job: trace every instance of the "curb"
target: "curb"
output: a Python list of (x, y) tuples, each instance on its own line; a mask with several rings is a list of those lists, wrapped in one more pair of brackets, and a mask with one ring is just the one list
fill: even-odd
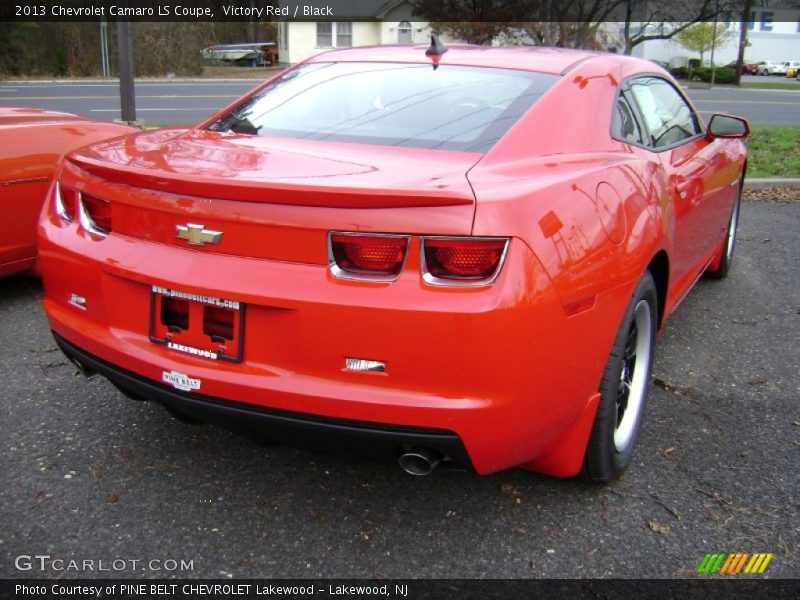
[(800, 188), (800, 178), (746, 178), (744, 182), (744, 189), (759, 189), (777, 187)]

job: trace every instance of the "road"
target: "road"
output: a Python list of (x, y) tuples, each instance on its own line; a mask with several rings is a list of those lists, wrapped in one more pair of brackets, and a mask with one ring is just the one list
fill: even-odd
[(685, 90), (700, 113), (705, 117), (714, 112), (726, 112), (743, 116), (749, 120), (751, 125), (800, 125), (800, 84), (795, 90), (733, 89), (720, 87), (709, 89), (696, 88)]
[[(639, 444), (627, 475), (609, 488), (513, 470), (485, 477), (444, 472), (413, 480), (392, 464), (355, 462), (283, 447), (266, 448), (217, 428), (185, 425), (170, 418), (158, 405), (125, 399), (101, 377), (85, 381), (55, 348), (41, 309), (42, 290), (38, 281), (22, 278), (0, 280), (0, 473), (0, 577), (98, 577), (109, 573), (56, 571), (53, 563), (23, 573), (13, 566), (17, 556), (41, 554), (64, 560), (129, 560), (112, 576), (271, 577), (640, 578), (693, 577), (705, 552), (774, 552), (767, 577), (797, 577), (800, 572), (800, 500), (797, 475), (800, 464), (800, 345), (800, 304), (796, 284), (800, 276), (800, 204), (744, 204), (737, 253), (729, 278), (719, 282), (701, 280), (667, 325), (657, 347), (652, 390)], [(165, 560), (194, 561), (187, 571), (164, 571)]]
[[(200, 122), (258, 85), (260, 81), (251, 79), (231, 81), (185, 81), (161, 83), (138, 82), (135, 87), (137, 118), (150, 125), (190, 125)], [(79, 114), (98, 120), (112, 120), (120, 118), (119, 87), (117, 83), (0, 83), (0, 106), (24, 106), (49, 109)]]
[[(178, 81), (165, 83), (141, 82), (136, 84), (137, 118), (151, 125), (184, 124), (196, 124), (256, 86), (260, 81), (250, 79), (225, 81), (214, 80), (196, 81)], [(120, 118), (118, 87), (116, 83), (0, 83), (0, 106), (29, 106), (77, 113), (101, 120), (111, 120)], [(724, 88), (687, 90), (700, 112), (729, 112), (747, 117), (753, 125), (800, 125), (800, 84), (797, 90), (753, 90)], [(755, 78), (760, 82), (767, 78)]]

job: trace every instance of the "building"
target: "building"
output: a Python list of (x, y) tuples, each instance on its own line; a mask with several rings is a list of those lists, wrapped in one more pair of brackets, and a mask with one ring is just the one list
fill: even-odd
[(412, 16), (413, 6), (409, 0), (387, 0), (383, 3), (341, 0), (330, 2), (335, 21), (314, 21), (313, 16), (297, 18), (279, 23), (278, 44), (280, 62), (297, 63), (326, 50), (345, 47), (396, 44), (421, 44), (429, 41), (431, 32), (428, 22), (421, 22)]
[[(408, 0), (365, 1), (361, 0), (329, 0), (335, 21), (315, 21), (313, 16), (301, 16), (279, 23), (278, 45), (280, 62), (297, 63), (326, 50), (345, 47), (396, 44), (424, 44), (428, 42), (431, 32), (429, 24), (414, 16), (412, 3)], [(800, 60), (800, 8), (779, 8), (757, 7), (752, 9), (748, 32), (748, 45), (745, 52), (745, 62)], [(634, 47), (632, 55), (660, 62), (685, 65), (689, 58), (699, 58), (698, 54), (688, 50), (674, 40), (650, 40)], [(737, 16), (725, 15), (719, 20), (731, 33), (727, 41), (718, 45), (714, 51), (714, 62), (718, 65), (727, 64), (737, 59), (740, 27)], [(622, 32), (624, 24), (620, 22), (605, 22), (597, 29), (598, 43), (602, 48), (623, 48)], [(495, 41), (495, 45), (536, 43), (533, 39), (520, 35), (509, 35)], [(706, 63), (710, 62), (710, 52), (706, 52), (703, 58)], [(446, 44), (455, 41), (443, 35), (442, 39)], [(632, 23), (634, 28), (642, 24)], [(279, 0), (277, 4), (288, 4)]]
[[(800, 8), (775, 8), (757, 7), (752, 9), (747, 36), (748, 44), (745, 50), (745, 63), (755, 63), (761, 61), (778, 61), (800, 60)], [(634, 47), (633, 55), (652, 60), (666, 62), (673, 64), (684, 64), (688, 58), (699, 58), (698, 54), (688, 50), (673, 40), (656, 40), (645, 42)], [(721, 66), (737, 60), (741, 24), (735, 17), (728, 15), (719, 20), (731, 34), (726, 42), (716, 47), (714, 53), (714, 63)], [(710, 64), (710, 52), (705, 52), (703, 61)]]

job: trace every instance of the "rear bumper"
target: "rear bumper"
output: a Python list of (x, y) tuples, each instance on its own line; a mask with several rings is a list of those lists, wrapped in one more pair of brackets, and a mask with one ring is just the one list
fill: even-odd
[[(403, 274), (392, 284), (380, 285), (332, 279), (326, 265), (291, 263), (194, 251), (113, 234), (102, 240), (87, 237), (73, 224), (66, 227), (47, 217), (40, 222), (40, 258), (45, 290), (44, 307), (52, 329), (69, 355), (85, 354), (95, 369), (128, 391), (158, 400), (205, 421), (250, 423), (245, 428), (268, 428), (266, 435), (288, 444), (307, 445), (298, 431), (313, 423), (345, 424), (333, 438), (348, 437), (362, 448), (385, 437), (392, 442), (378, 454), (395, 456), (399, 444), (411, 443), (440, 449), (459, 466), (485, 474), (524, 464), (553, 475), (570, 476), (579, 470), (587, 437), (577, 440), (565, 456), (561, 449), (586, 411), (591, 410), (607, 353), (629, 290), (620, 288), (597, 297), (594, 308), (569, 317), (541, 265), (521, 239), (513, 239), (501, 274), (491, 287), (466, 289), (431, 288), (420, 283), (418, 245), (414, 243)], [(240, 301), (247, 307), (243, 360), (235, 364), (186, 354), (153, 343), (148, 335), (152, 286)], [(346, 357), (384, 361), (385, 373), (353, 372), (345, 368)], [(198, 381), (198, 389), (187, 393), (169, 387), (163, 377), (173, 372)], [(73, 294), (84, 300), (82, 308), (72, 303)]]
[(459, 470), (474, 470), (460, 438), (454, 433), (442, 430), (391, 426), (340, 419), (323, 418), (297, 413), (267, 409), (233, 401), (192, 393), (184, 393), (154, 382), (111, 364), (79, 348), (53, 331), (56, 343), (70, 360), (79, 362), (84, 369), (98, 373), (128, 394), (147, 400), (154, 400), (204, 422), (215, 424), (243, 433), (260, 435), (278, 443), (349, 456), (357, 456), (396, 461), (404, 451), (417, 447), (431, 448), (446, 457), (441, 467)]

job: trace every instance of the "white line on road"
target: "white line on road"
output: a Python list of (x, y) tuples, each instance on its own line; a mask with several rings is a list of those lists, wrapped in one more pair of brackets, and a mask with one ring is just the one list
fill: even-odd
[[(198, 111), (215, 111), (219, 110), (219, 107), (200, 108), (196, 107), (182, 108), (140, 108), (136, 107), (136, 112), (153, 111), (181, 111), (185, 112)], [(90, 112), (121, 112), (121, 109), (90, 109)]]
[(766, 104), (773, 105), (784, 105), (797, 106), (798, 102), (765, 101), (743, 100), (712, 99), (711, 99), (696, 99), (693, 101), (697, 104), (704, 103), (708, 104), (711, 103), (715, 104), (726, 103), (760, 105)]
[[(195, 87), (200, 86), (248, 86), (252, 88), (264, 82), (260, 80), (253, 80), (253, 83), (241, 82), (221, 82), (169, 83), (165, 82), (161, 83), (135, 83), (136, 88), (142, 87), (185, 86), (191, 86)], [(20, 86), (26, 89), (33, 88), (55, 88), (78, 87), (106, 87), (119, 88), (119, 83), (112, 84), (23, 84)]]
[[(24, 97), (15, 97), (3, 100), (23, 100), (27, 101), (32, 100), (41, 100), (45, 101), (60, 100), (119, 100), (119, 95), (113, 95), (109, 96), (40, 96), (34, 97), (30, 96)], [(136, 95), (136, 99), (166, 99), (170, 100), (181, 99), (233, 98), (237, 98), (237, 94), (226, 94), (224, 95)]]

